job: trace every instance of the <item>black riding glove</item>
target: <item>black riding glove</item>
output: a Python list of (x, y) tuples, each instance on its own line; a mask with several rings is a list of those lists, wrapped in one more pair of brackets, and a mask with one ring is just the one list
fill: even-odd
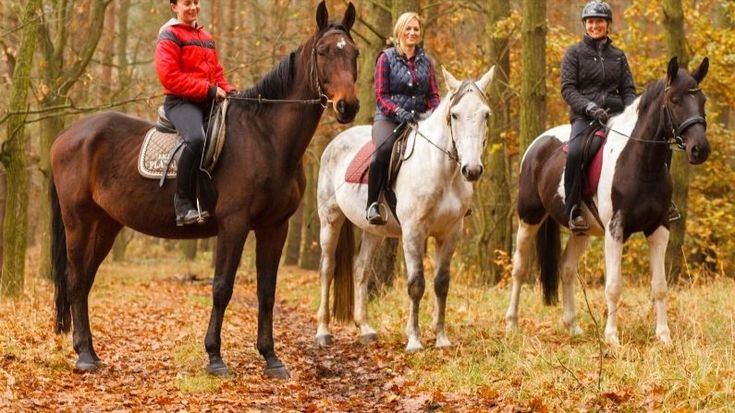
[(597, 108), (592, 109), (589, 113), (592, 118), (598, 121), (603, 124), (606, 124), (609, 118), (609, 115), (605, 109), (599, 107), (595, 107)]
[(413, 111), (407, 111), (404, 109), (399, 107), (396, 111), (396, 118), (402, 123), (415, 123), (416, 119), (415, 120), (416, 117)]

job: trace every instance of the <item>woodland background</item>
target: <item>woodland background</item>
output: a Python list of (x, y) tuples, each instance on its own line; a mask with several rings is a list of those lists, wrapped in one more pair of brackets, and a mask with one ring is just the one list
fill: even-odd
[[(254, 263), (252, 237), (247, 243), (231, 312), (235, 313), (229, 346), (239, 378), (221, 382), (202, 375), (202, 329), (211, 304), (209, 288), (198, 281), (209, 276), (214, 240), (176, 241), (154, 239), (128, 230), (122, 231), (93, 291), (93, 327), (104, 357), (114, 366), (97, 376), (70, 375), (71, 346), (68, 337), (54, 339), (51, 330), (52, 288), (49, 281), (48, 149), (58, 133), (76, 119), (101, 110), (117, 110), (152, 120), (163, 99), (152, 60), (159, 27), (171, 17), (167, 2), (160, 0), (8, 0), (0, 2), (0, 115), (0, 214), (2, 221), (0, 291), (0, 408), (39, 410), (58, 408), (196, 410), (228, 402), (232, 409), (281, 407), (302, 410), (435, 410), (447, 405), (461, 411), (473, 406), (505, 410), (642, 409), (670, 406), (674, 409), (731, 408), (734, 401), (732, 280), (735, 255), (735, 194), (733, 190), (735, 156), (735, 2), (710, 0), (613, 0), (612, 39), (627, 54), (639, 93), (653, 80), (663, 77), (671, 55), (692, 68), (708, 55), (711, 69), (702, 86), (707, 97), (708, 135), (713, 151), (706, 164), (690, 168), (681, 153), (674, 153), (675, 199), (686, 219), (673, 225), (667, 264), (673, 286), (670, 312), (677, 346), (667, 350), (652, 346), (650, 298), (644, 285), (649, 281), (647, 246), (639, 234), (626, 245), (623, 267), (627, 285), (620, 327), (629, 346), (616, 355), (601, 351), (594, 338), (570, 339), (557, 328), (560, 310), (523, 305), (522, 337), (503, 339), (502, 325), (513, 240), (519, 159), (528, 143), (545, 128), (568, 121), (559, 90), (559, 68), (564, 49), (581, 37), (583, 29), (578, 17), (585, 1), (501, 0), (469, 1), (387, 0), (355, 1), (359, 17), (352, 34), (361, 51), (359, 66), (361, 110), (355, 123), (369, 123), (374, 112), (372, 69), (378, 51), (385, 45), (395, 17), (406, 10), (418, 10), (425, 20), (425, 47), (433, 58), (459, 78), (480, 76), (492, 63), (498, 65), (491, 97), (493, 112), (483, 178), (475, 186), (473, 214), (465, 220), (466, 233), (453, 262), (448, 324), (459, 345), (446, 352), (425, 352), (409, 357), (401, 353), (405, 312), (386, 311), (405, 307), (404, 274), (398, 241), (385, 242), (373, 263), (373, 291), (379, 293), (370, 308), (385, 339), (374, 349), (341, 348), (336, 356), (309, 344), (314, 323), (319, 248), (315, 193), (319, 156), (330, 139), (346, 127), (325, 115), (304, 160), (309, 180), (301, 208), (292, 218), (278, 292), (280, 313), (275, 325), (285, 358), (299, 378), (286, 384), (260, 383), (258, 354), (240, 342), (252, 343)], [(203, 0), (201, 22), (214, 34), (228, 79), (242, 90), (251, 86), (313, 31), (316, 0)], [(580, 264), (582, 286), (598, 286), (603, 279), (602, 241), (597, 240)], [(601, 288), (591, 288), (583, 328), (594, 331), (605, 309)], [(329, 1), (330, 17), (341, 16), (347, 2)], [(337, 339), (351, 336), (351, 330), (337, 330)], [(166, 321), (152, 330), (146, 320)], [(114, 386), (127, 390), (120, 394), (109, 393)], [(141, 320), (139, 309), (151, 312)]]

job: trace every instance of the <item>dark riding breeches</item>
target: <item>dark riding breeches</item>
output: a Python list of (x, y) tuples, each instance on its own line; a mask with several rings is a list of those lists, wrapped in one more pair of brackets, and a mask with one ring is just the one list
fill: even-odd
[(368, 179), (368, 192), (367, 207), (377, 201), (381, 191), (387, 183), (390, 158), (393, 146), (399, 134), (393, 132), (399, 124), (388, 120), (378, 120), (373, 124), (372, 131), (372, 139), (375, 149), (369, 170)]
[(209, 116), (209, 111), (210, 105), (206, 103), (198, 103), (184, 100), (176, 96), (169, 95), (165, 97), (164, 106), (164, 110), (168, 119), (172, 122), (183, 141), (197, 156), (201, 155), (205, 139), (205, 116)]
[(570, 139), (568, 143), (568, 150), (564, 175), (565, 201), (565, 216), (569, 217), (573, 207), (579, 203), (581, 199), (581, 169), (582, 165), (583, 149), (582, 145), (584, 132), (589, 127), (590, 119), (575, 119), (572, 124)]

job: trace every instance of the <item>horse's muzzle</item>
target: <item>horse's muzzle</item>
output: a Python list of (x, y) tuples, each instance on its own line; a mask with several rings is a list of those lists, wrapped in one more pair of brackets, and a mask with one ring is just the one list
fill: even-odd
[(484, 167), (480, 164), (473, 165), (471, 166), (466, 164), (461, 167), (461, 172), (465, 179), (470, 182), (478, 180), (484, 172)]
[(349, 101), (345, 99), (339, 99), (333, 103), (333, 107), (336, 113), (336, 118), (339, 123), (347, 123), (352, 122), (355, 118), (358, 112), (360, 107), (359, 100), (355, 99), (356, 100)]
[(693, 145), (689, 148), (687, 148), (689, 163), (695, 165), (700, 164), (706, 161), (710, 153), (710, 145)]

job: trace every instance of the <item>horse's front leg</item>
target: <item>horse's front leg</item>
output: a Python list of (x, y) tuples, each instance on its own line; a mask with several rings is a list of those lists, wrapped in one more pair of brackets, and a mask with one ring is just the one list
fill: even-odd
[(563, 313), (562, 322), (572, 336), (581, 335), (584, 331), (577, 325), (575, 300), (574, 295), (574, 283), (577, 277), (579, 259), (588, 244), (589, 236), (583, 235), (570, 235), (562, 258), (561, 267)]
[(330, 216), (320, 217), (321, 224), (320, 235), (321, 254), (319, 271), (320, 275), (320, 301), (317, 313), (318, 326), (315, 341), (320, 346), (328, 346), (332, 344), (332, 336), (329, 327), (330, 318), (329, 309), (329, 296), (330, 288), (334, 275), (336, 262), (335, 257), (336, 250), (339, 240), (339, 234), (341, 226), (345, 224), (344, 217), (338, 220), (330, 221)]
[(450, 269), (451, 259), (462, 232), (462, 224), (460, 220), (459, 225), (450, 233), (441, 238), (437, 238), (437, 242), (435, 255), (436, 271), (434, 282), (434, 290), (436, 301), (433, 317), (433, 325), (436, 335), (435, 347), (450, 347), (451, 343), (447, 336), (445, 329), (445, 323), (446, 303), (450, 281)]
[(408, 342), (406, 348), (407, 352), (420, 351), (423, 347), (420, 339), (419, 316), (419, 305), (425, 289), (425, 284), (423, 262), (423, 258), (425, 251), (426, 235), (416, 227), (410, 227), (404, 223), (403, 232), (403, 242), (404, 254), (408, 276), (407, 290), (411, 303), (406, 328), (406, 333), (408, 338)]
[(229, 374), (229, 370), (221, 357), (221, 330), (224, 314), (232, 295), (235, 277), (248, 231), (242, 226), (225, 223), (221, 228), (217, 241), (215, 272), (212, 289), (213, 304), (208, 329), (205, 338), (205, 348), (209, 357), (208, 373), (220, 376), (225, 376)]
[(375, 250), (380, 244), (383, 238), (363, 230), (361, 245), (359, 253), (354, 262), (353, 274), (355, 274), (354, 293), (355, 298), (354, 315), (354, 321), (360, 332), (360, 336), (359, 341), (363, 344), (368, 344), (377, 340), (377, 334), (368, 321), (367, 309), (368, 305), (368, 282), (367, 269), (369, 266)]
[(522, 284), (526, 278), (528, 273), (531, 249), (534, 244), (534, 238), (541, 224), (533, 225), (529, 224), (519, 219), (519, 226), (517, 232), (516, 248), (514, 252), (512, 263), (512, 289), (508, 308), (505, 316), (506, 322), (506, 332), (510, 333), (518, 328), (518, 321), (520, 294)]
[(258, 329), (257, 346), (259, 353), (266, 359), (266, 366), (263, 373), (269, 377), (282, 379), (289, 378), (288, 370), (275, 353), (273, 334), (273, 310), (275, 299), (278, 266), (286, 239), (288, 230), (288, 220), (284, 220), (283, 224), (265, 229), (256, 230), (256, 254), (258, 309)]
[(619, 346), (619, 341), (617, 327), (617, 314), (618, 304), (623, 287), (621, 271), (621, 263), (623, 247), (622, 235), (614, 229), (609, 228), (605, 233), (605, 263), (606, 269), (605, 280), (606, 284), (605, 289), (605, 294), (607, 302), (608, 314), (605, 330), (605, 336), (608, 343), (614, 346)]
[(672, 343), (670, 332), (667, 321), (667, 283), (665, 269), (665, 255), (670, 233), (668, 229), (663, 226), (659, 226), (651, 235), (647, 237), (649, 245), (650, 263), (652, 275), (652, 293), (654, 301), (656, 321), (656, 335), (661, 342), (668, 345)]

